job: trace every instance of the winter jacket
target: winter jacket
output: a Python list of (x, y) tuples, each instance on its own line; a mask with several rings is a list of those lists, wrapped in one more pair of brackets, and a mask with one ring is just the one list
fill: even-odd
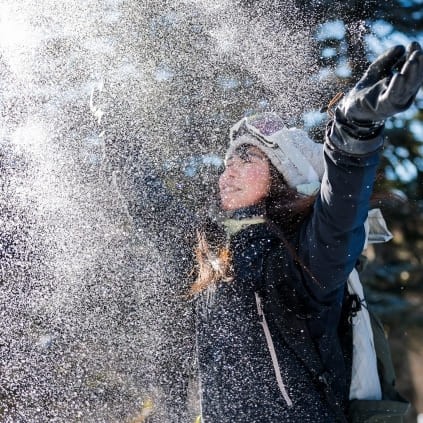
[[(346, 281), (362, 250), (365, 238), (364, 223), (367, 213), (378, 161), (381, 141), (369, 143), (369, 151), (355, 155), (342, 152), (327, 139), (324, 150), (326, 169), (312, 213), (295, 233), (287, 236), (289, 244), (295, 249), (295, 254), (265, 223), (248, 226), (230, 239), (230, 249), (233, 255), (235, 281), (220, 283), (203, 293), (197, 300), (197, 343), (202, 415), (203, 423), (241, 422), (245, 423), (314, 422), (330, 423), (336, 421), (333, 409), (324, 396), (321, 388), (314, 383), (304, 363), (292, 349), (293, 345), (300, 345), (301, 333), (284, 324), (286, 318), (293, 315), (302, 322), (320, 353), (326, 376), (339, 404), (344, 404), (348, 398), (347, 376), (337, 332)], [(282, 395), (256, 305), (256, 293), (260, 293), (280, 372), (286, 392)]]

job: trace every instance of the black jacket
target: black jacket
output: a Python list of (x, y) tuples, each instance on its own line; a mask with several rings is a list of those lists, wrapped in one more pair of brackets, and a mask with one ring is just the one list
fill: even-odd
[[(337, 333), (345, 284), (362, 250), (365, 237), (363, 224), (366, 217), (378, 159), (378, 151), (352, 157), (326, 144), (325, 149), (326, 170), (319, 195), (312, 214), (295, 234), (289, 237), (289, 242), (294, 248), (301, 264), (274, 231), (264, 224), (253, 225), (235, 235), (229, 243), (233, 254), (235, 281), (221, 284), (199, 296), (197, 307), (197, 337), (203, 423), (245, 422), (250, 423), (302, 422), (332, 422), (336, 420), (333, 409), (307, 370), (308, 351), (304, 350), (304, 357), (300, 357), (292, 348), (301, 348), (304, 329), (294, 329), (287, 319), (294, 315), (305, 324), (305, 330), (319, 350), (331, 386), (339, 403), (347, 400), (347, 377)], [(256, 291), (263, 297), (265, 314), (272, 337), (283, 381), (293, 405), (289, 406), (279, 390), (266, 339), (258, 316), (255, 298)]]

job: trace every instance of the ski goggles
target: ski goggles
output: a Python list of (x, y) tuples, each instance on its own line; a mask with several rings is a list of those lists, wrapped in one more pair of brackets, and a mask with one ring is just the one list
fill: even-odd
[(277, 148), (280, 146), (274, 141), (262, 134), (262, 132), (252, 124), (248, 123), (248, 118), (246, 117), (239, 121), (230, 128), (230, 139), (233, 140), (244, 135), (249, 135), (253, 137), (261, 143), (266, 147), (271, 148)]

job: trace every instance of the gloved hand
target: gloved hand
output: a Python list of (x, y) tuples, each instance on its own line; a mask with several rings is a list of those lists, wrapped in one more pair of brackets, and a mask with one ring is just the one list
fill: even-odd
[(385, 119), (405, 110), (412, 104), (419, 89), (423, 82), (423, 52), (421, 46), (416, 42), (412, 42), (406, 50), (402, 45), (393, 47), (376, 59), (370, 66), (358, 83), (342, 100), (336, 109), (334, 122), (328, 129), (328, 138), (334, 146), (351, 154), (361, 155), (369, 153), (377, 149), (383, 144), (382, 135)]
[[(365, 127), (375, 122), (379, 123), (392, 116), (407, 109), (412, 104), (419, 89), (423, 82), (423, 53), (419, 43), (414, 42), (409, 45), (406, 53), (403, 46), (399, 45), (391, 48), (374, 61), (354, 88), (344, 99), (339, 107), (346, 120), (358, 124), (362, 123)], [(398, 73), (393, 73), (394, 69), (398, 69)]]

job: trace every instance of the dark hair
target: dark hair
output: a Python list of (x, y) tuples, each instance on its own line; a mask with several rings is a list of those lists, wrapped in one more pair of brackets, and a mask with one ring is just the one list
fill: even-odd
[(294, 189), (288, 186), (281, 173), (270, 163), (271, 186), (268, 195), (265, 200), (266, 218), (281, 227), (284, 232), (288, 234), (295, 231), (312, 212), (315, 196), (305, 196), (299, 193)]

